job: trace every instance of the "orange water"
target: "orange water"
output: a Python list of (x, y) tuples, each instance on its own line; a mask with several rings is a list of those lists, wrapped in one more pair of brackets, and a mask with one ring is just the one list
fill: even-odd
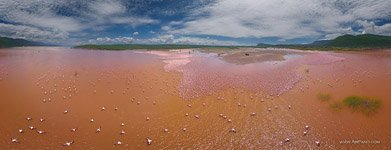
[[(264, 62), (238, 65), (226, 62), (215, 54), (195, 52), (191, 50), (182, 50), (173, 52), (151, 51), (102, 51), (82, 50), (52, 47), (32, 47), (25, 48), (1, 49), (0, 54), (0, 116), (3, 120), (0, 124), (0, 149), (160, 149), (178, 149), (182, 148), (201, 149), (303, 149), (311, 148), (319, 149), (386, 149), (390, 147), (391, 133), (390, 105), (391, 93), (391, 51), (355, 52), (336, 53), (332, 52), (301, 52), (296, 55), (287, 55), (285, 61)], [(349, 95), (355, 95), (375, 97), (382, 101), (382, 105), (376, 113), (369, 116), (344, 108), (339, 113), (329, 108), (329, 104), (335, 101), (340, 101)], [(333, 96), (327, 103), (317, 99), (318, 93), (329, 93)], [(344, 144), (340, 141), (363, 140), (360, 144)], [(75, 141), (68, 147), (62, 145), (68, 141)], [(147, 145), (146, 137), (152, 139), (152, 145)], [(308, 134), (304, 135), (305, 125), (309, 125)], [(10, 138), (17, 138), (20, 143), (12, 143)], [(30, 130), (27, 126), (35, 126), (36, 130)], [(115, 145), (115, 141), (121, 141), (122, 145)], [(320, 146), (315, 145), (315, 141), (320, 141)], [(77, 128), (76, 132), (71, 132), (71, 128)], [(38, 135), (37, 130), (46, 131)], [(233, 127), (237, 132), (229, 132)], [(19, 133), (18, 129), (23, 129), (24, 133)], [(95, 133), (100, 126), (101, 132)], [(92, 117), (95, 122), (89, 122)], [(41, 117), (46, 121), (40, 122)], [(121, 130), (126, 134), (120, 135)], [(289, 137), (289, 142), (284, 141)], [(25, 119), (31, 117), (30, 121)]]

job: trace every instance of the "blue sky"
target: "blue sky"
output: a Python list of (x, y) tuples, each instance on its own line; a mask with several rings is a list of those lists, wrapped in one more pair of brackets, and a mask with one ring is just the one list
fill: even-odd
[(254, 45), (261, 42), (274, 44), (297, 43), (309, 43), (316, 40), (331, 39), (344, 34), (358, 34), (369, 33), (387, 35), (391, 35), (391, 0), (385, 0), (101, 0), (100, 0), (0, 0), (0, 36), (5, 37), (18, 38), (42, 42), (64, 45), (95, 44), (126, 44), (130, 43), (153, 44), (191, 44), (214, 45)]

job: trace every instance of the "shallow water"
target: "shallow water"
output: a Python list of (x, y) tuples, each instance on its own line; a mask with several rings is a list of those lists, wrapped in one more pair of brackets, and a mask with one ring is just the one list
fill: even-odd
[[(192, 50), (160, 51), (103, 51), (83, 50), (52, 47), (27, 47), (27, 48), (0, 49), (0, 116), (3, 120), (0, 124), (0, 149), (59, 149), (63, 148), (80, 149), (178, 149), (182, 148), (201, 149), (318, 149), (386, 149), (390, 147), (391, 133), (390, 105), (391, 93), (391, 51), (355, 52), (346, 52), (342, 53), (328, 52), (284, 50), (275, 50), (283, 59), (272, 60), (268, 57), (261, 57), (263, 49), (255, 49), (248, 58), (234, 55), (228, 60), (214, 53), (203, 53)], [(367, 115), (344, 108), (340, 111), (331, 110), (329, 105), (351, 95), (376, 97), (383, 103), (376, 114)], [(320, 101), (316, 96), (320, 93), (330, 93), (331, 99), (325, 102)], [(70, 141), (75, 141), (69, 147), (62, 145)], [(152, 145), (147, 144), (146, 137), (152, 139)], [(19, 143), (11, 142), (11, 138), (17, 138)], [(38, 134), (37, 130), (43, 130), (44, 134)], [(122, 145), (115, 145), (116, 141), (121, 141)], [(33, 126), (37, 128), (30, 131), (29, 126)], [(253, 54), (257, 54), (257, 58), (252, 59)], [(75, 133), (70, 130), (77, 127)], [(18, 129), (23, 129), (23, 133), (19, 133)], [(230, 132), (233, 127), (237, 132)], [(120, 134), (123, 129), (126, 134)], [(320, 141), (319, 147), (315, 142)], [(307, 124), (309, 129), (304, 129)], [(307, 130), (307, 135), (302, 134)]]

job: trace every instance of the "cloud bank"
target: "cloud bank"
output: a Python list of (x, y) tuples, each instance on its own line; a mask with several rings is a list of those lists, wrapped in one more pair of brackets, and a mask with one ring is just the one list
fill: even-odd
[[(31, 0), (27, 1), (23, 0), (4, 0), (0, 2), (0, 21), (3, 22), (0, 36), (19, 38), (37, 41), (51, 42), (58, 43), (60, 38), (64, 41), (70, 38), (74, 34), (78, 35), (85, 30), (92, 30), (96, 32), (101, 31), (113, 25), (119, 25), (135, 27), (142, 25), (159, 23), (158, 21), (145, 16), (129, 15), (128, 9), (122, 1), (112, 0), (85, 1), (73, 0)], [(6, 31), (6, 29), (12, 29), (11, 31)]]
[(87, 44), (173, 44), (194, 45), (242, 45), (239, 43), (234, 41), (224, 40), (218, 40), (207, 38), (194, 37), (184, 36), (176, 36), (171, 34), (168, 34), (164, 35), (160, 35), (156, 37), (152, 38), (145, 38), (123, 37), (113, 38), (105, 37), (101, 37), (94, 39), (89, 40)]
[(247, 0), (194, 0), (190, 1), (176, 0), (145, 0), (141, 1), (115, 0), (0, 0), (0, 36), (44, 42), (73, 45), (87, 43), (140, 43), (153, 44), (157, 43), (180, 44), (232, 45), (251, 40), (269, 38), (276, 42), (297, 41), (301, 43), (300, 39), (309, 39), (313, 40), (324, 39), (331, 39), (344, 34), (358, 34), (369, 33), (385, 35), (391, 35), (391, 0), (385, 0)]
[[(201, 8), (193, 10), (189, 16), (177, 27), (171, 24), (163, 28), (173, 34), (196, 35), (213, 35), (238, 38), (255, 37), (261, 38), (264, 37), (278, 37), (284, 39), (290, 39), (308, 37), (323, 37), (334, 34), (343, 34), (347, 33), (354, 34), (354, 32), (347, 30), (354, 25), (361, 25), (367, 33), (385, 34), (390, 36), (390, 33), (391, 1), (387, 0), (330, 0), (328, 1), (320, 0), (243, 0), (239, 1), (235, 0), (221, 0), (211, 5)], [(384, 25), (377, 25), (367, 22), (379, 19), (388, 19), (388, 23)]]

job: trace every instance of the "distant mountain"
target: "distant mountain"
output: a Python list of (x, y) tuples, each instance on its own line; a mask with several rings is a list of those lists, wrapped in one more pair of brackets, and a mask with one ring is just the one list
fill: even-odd
[(381, 48), (391, 48), (391, 36), (386, 36), (370, 34), (364, 34), (360, 35), (346, 35), (340, 36), (332, 40), (322, 40), (316, 41), (310, 44), (286, 44), (272, 45), (261, 43), (257, 45), (261, 45), (258, 47), (269, 47), (288, 48), (309, 49), (321, 49), (319, 50), (328, 49), (346, 50), (353, 49), (360, 49)]
[(330, 43), (332, 41), (330, 40), (318, 40), (320, 41), (315, 41), (309, 45), (326, 45)]
[(260, 43), (256, 45), (258, 46), (256, 47), (269, 47), (274, 45), (271, 44)]
[(22, 39), (15, 39), (4, 37), (0, 37), (0, 48), (14, 47), (25, 46), (43, 46), (48, 45), (40, 42), (35, 42)]
[(362, 48), (391, 48), (391, 36), (385, 36), (369, 34), (363, 34), (361, 35), (355, 35), (357, 36), (351, 35), (346, 35), (340, 36), (332, 40), (330, 40), (324, 44), (325, 46), (336, 47), (343, 47)]

